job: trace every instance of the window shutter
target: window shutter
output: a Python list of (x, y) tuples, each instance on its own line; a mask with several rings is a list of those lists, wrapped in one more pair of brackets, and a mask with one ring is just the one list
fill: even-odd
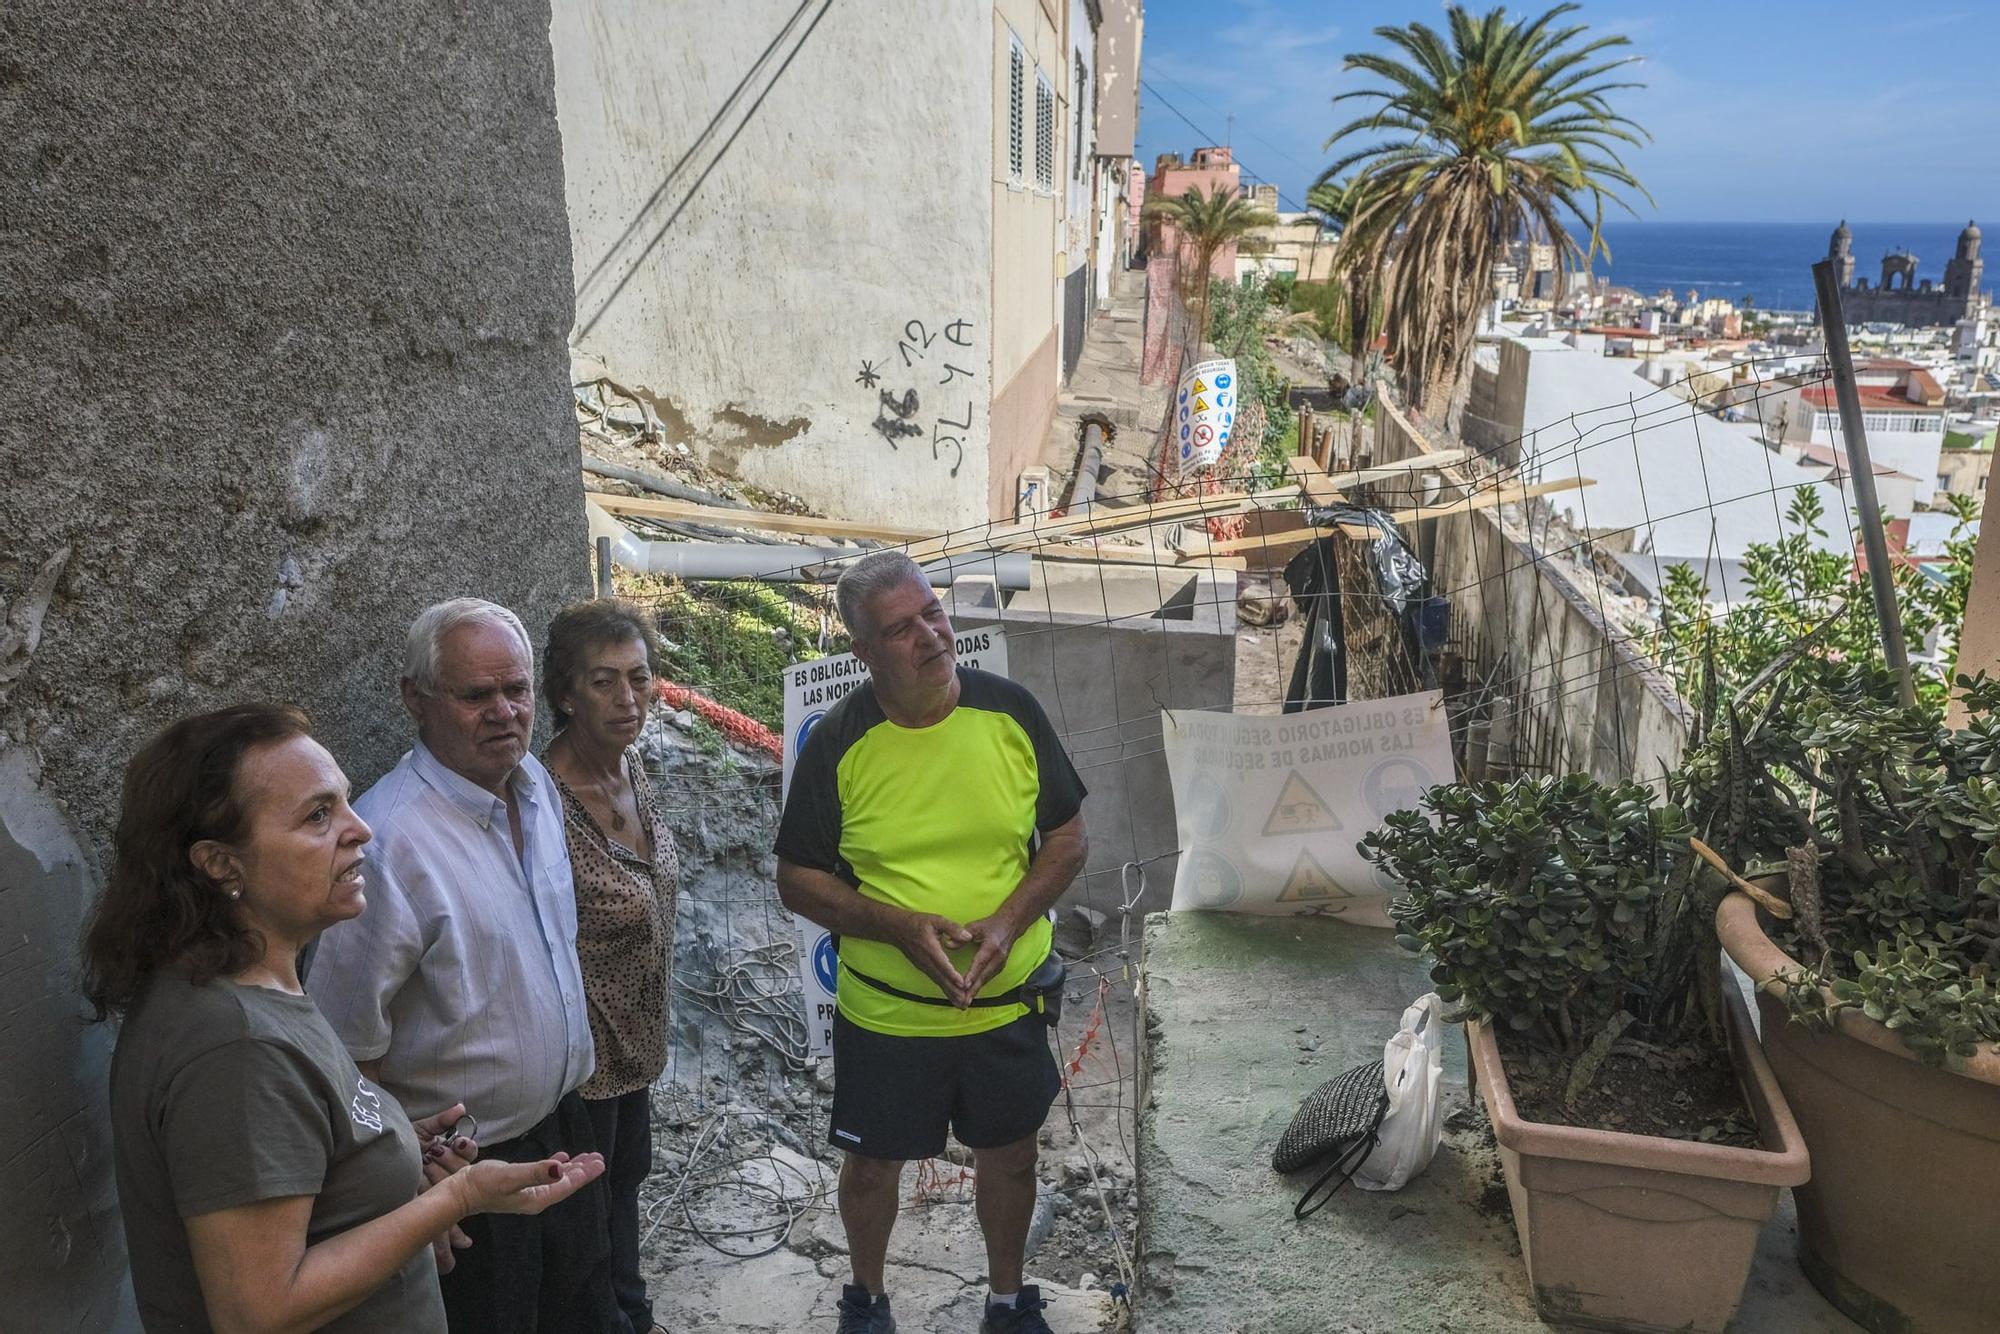
[(1038, 70), (1036, 89), (1036, 134), (1035, 157), (1036, 184), (1043, 190), (1053, 190), (1055, 182), (1054, 153), (1054, 105), (1052, 88), (1044, 74)]
[(1020, 183), (1024, 177), (1025, 131), (1025, 63), (1023, 50), (1017, 40), (1012, 44), (1010, 53), (1009, 114), (1009, 176), (1013, 182)]

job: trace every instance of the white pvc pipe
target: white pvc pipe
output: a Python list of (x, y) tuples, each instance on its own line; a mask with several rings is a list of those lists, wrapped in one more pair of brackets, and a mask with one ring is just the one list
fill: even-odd
[[(823, 582), (838, 571), (834, 563), (852, 560), (857, 554), (853, 548), (644, 540), (633, 537), (615, 544), (614, 561), (644, 572), (698, 580), (759, 579), (774, 582)], [(948, 587), (961, 578), (991, 579), (1001, 589), (1022, 590), (1031, 587), (1031, 559), (1026, 553), (979, 553), (947, 558), (922, 566), (933, 587)]]

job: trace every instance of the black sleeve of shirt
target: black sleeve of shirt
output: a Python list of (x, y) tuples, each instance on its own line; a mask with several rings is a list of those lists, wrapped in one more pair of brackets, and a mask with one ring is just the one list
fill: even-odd
[(838, 789), (838, 761), (845, 748), (838, 744), (831, 717), (814, 729), (796, 762), (785, 803), (774, 850), (781, 859), (800, 866), (833, 874), (852, 884), (856, 882), (851, 869), (841, 859), (842, 814)]
[(1044, 832), (1057, 828), (1073, 819), (1079, 812), (1087, 790), (1060, 741), (1050, 720), (1034, 695), (1024, 688), (1019, 691), (1019, 718), (1026, 727), (1034, 747), (1039, 787), (1036, 817), (1037, 830)]

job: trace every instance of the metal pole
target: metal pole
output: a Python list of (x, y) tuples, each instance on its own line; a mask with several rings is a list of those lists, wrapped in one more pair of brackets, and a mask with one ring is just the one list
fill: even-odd
[(1916, 703), (1890, 563), (1851, 358), (1837, 277), (1831, 260), (1820, 260), (1812, 266), (1820, 317), (1840, 415), (1848, 470), (1853, 481), (1869, 575), (1886, 662), (1897, 678), (1899, 698), (1906, 707)]
[(611, 549), (612, 545), (610, 536), (598, 536), (595, 541), (596, 559), (596, 593), (599, 598), (608, 598), (614, 596), (614, 586)]

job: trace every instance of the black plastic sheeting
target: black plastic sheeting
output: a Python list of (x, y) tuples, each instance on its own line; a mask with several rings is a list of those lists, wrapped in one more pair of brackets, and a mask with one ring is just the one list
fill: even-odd
[[(1406, 644), (1427, 682), (1434, 674), (1431, 666), (1449, 634), (1450, 604), (1447, 598), (1430, 594), (1428, 573), (1404, 540), (1394, 521), (1383, 511), (1342, 504), (1328, 507), (1308, 507), (1304, 517), (1315, 529), (1345, 523), (1367, 526), (1375, 535), (1368, 540), (1367, 559), (1376, 592), (1385, 599), (1402, 628)], [(1304, 622), (1305, 635), (1289, 682), (1283, 711), (1289, 713), (1346, 702), (1347, 662), (1339, 576), (1333, 556), (1333, 535), (1315, 542), (1289, 561), (1283, 575)]]

